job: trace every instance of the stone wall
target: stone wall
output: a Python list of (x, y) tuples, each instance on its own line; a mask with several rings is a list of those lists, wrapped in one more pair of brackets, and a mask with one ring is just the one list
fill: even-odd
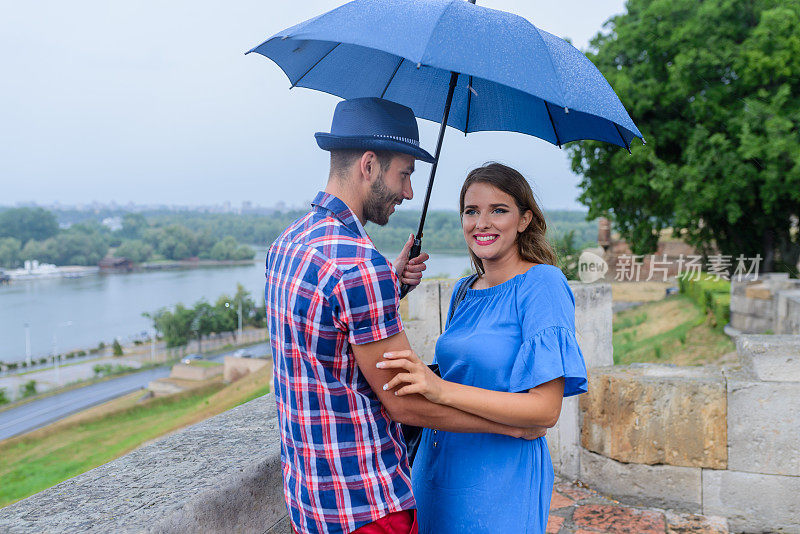
[(0, 510), (0, 532), (19, 533), (71, 532), (124, 533), (160, 533), (227, 532), (266, 534), (291, 533), (284, 501), (280, 461), (280, 446), (274, 397), (270, 394), (153, 442), (117, 459)]
[(649, 364), (595, 368), (590, 375), (589, 393), (581, 397), (581, 455), (579, 479), (597, 490), (619, 500), (726, 517), (733, 532), (800, 532), (800, 383), (800, 336), (742, 335), (735, 339), (742, 367), (734, 370), (711, 367), (679, 367)]
[[(648, 365), (612, 366), (611, 287), (604, 283), (584, 284), (571, 282), (576, 304), (576, 333), (589, 370), (589, 394), (565, 399), (559, 423), (548, 431), (547, 439), (555, 469), (561, 476), (580, 480), (617, 500), (726, 517), (733, 532), (800, 531), (800, 336), (742, 335), (736, 339), (742, 366), (736, 370)], [(282, 491), (279, 442), (274, 399), (268, 395), (149, 444), (125, 456), (0, 510), (0, 531), (21, 533), (78, 530), (94, 532), (232, 532), (285, 533), (289, 531)], [(454, 281), (426, 281), (408, 297), (403, 321), (413, 347), (426, 359), (431, 360), (436, 339), (442, 331)]]
[(740, 281), (731, 280), (730, 326), (733, 334), (743, 333), (747, 334), (764, 333), (800, 335), (800, 280), (790, 279), (788, 273), (762, 273), (756, 278), (751, 277)]

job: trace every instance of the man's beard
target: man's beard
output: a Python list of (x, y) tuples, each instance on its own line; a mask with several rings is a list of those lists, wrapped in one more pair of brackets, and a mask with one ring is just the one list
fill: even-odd
[(363, 214), (365, 221), (370, 221), (381, 226), (386, 225), (388, 222), (392, 207), (401, 199), (387, 187), (384, 181), (382, 171), (373, 183), (371, 189), (370, 195), (365, 202), (363, 208)]

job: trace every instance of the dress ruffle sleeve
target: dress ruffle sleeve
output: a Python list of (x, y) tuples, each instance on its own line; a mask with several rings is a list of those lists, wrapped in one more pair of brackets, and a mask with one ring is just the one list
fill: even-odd
[(562, 326), (551, 326), (541, 330), (522, 343), (513, 365), (510, 380), (510, 391), (515, 392), (525, 391), (562, 376), (565, 377), (564, 397), (570, 396), (587, 392), (587, 375), (583, 355), (572, 330)]

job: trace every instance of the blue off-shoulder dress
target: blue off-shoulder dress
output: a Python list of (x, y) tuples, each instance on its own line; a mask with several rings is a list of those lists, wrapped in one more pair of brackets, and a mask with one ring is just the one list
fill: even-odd
[[(561, 376), (565, 377), (564, 397), (587, 392), (587, 376), (583, 356), (575, 336), (575, 313), (574, 296), (562, 272), (555, 266), (539, 264), (499, 285), (481, 290), (469, 289), (436, 344), (436, 361), (445, 380), (496, 391), (523, 392)], [(421, 534), (545, 533), (554, 478), (552, 464), (545, 437), (531, 441), (486, 433), (454, 433), (425, 429), (412, 469), (412, 480)], [(464, 280), (457, 283), (454, 295)]]

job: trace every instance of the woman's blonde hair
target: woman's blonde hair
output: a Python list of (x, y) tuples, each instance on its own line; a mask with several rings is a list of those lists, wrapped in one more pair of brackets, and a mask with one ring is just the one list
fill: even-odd
[[(472, 170), (467, 176), (460, 193), (459, 205), (461, 217), (463, 218), (465, 197), (466, 193), (470, 186), (476, 183), (486, 183), (510, 195), (514, 200), (522, 216), (529, 210), (532, 214), (532, 220), (524, 230), (518, 234), (517, 239), (518, 250), (521, 258), (529, 262), (556, 265), (557, 257), (553, 248), (546, 238), (546, 223), (543, 213), (536, 203), (532, 189), (526, 179), (515, 169), (499, 163), (491, 162)], [(485, 271), (481, 260), (469, 249), (472, 263), (478, 273), (482, 275)]]

